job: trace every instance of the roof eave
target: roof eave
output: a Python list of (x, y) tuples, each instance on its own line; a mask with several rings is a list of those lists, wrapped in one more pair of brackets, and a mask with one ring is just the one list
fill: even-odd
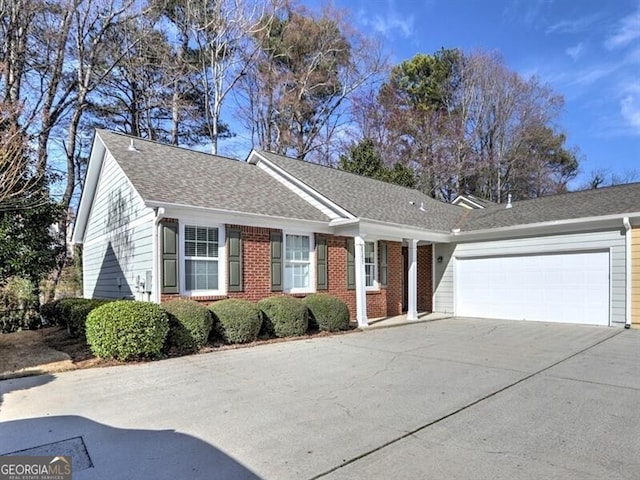
[(336, 217), (350, 219), (356, 218), (356, 216), (341, 206), (319, 191), (313, 188), (302, 180), (267, 158), (258, 151), (252, 150), (247, 160), (249, 164), (257, 165), (261, 163), (265, 165), (287, 185), (290, 184), (299, 189), (311, 198), (332, 212)]
[(389, 238), (406, 239), (404, 238), (421, 240), (430, 242), (445, 243), (450, 242), (452, 237), (451, 233), (446, 231), (432, 230), (415, 226), (403, 224), (382, 221), (373, 219), (360, 218), (360, 231)]
[(147, 200), (144, 204), (150, 208), (159, 208), (161, 207), (165, 209), (165, 216), (170, 217), (175, 214), (187, 216), (191, 214), (195, 216), (204, 215), (216, 215), (229, 218), (229, 223), (233, 223), (257, 226), (269, 226), (273, 227), (283, 223), (293, 223), (310, 226), (320, 229), (325, 232), (329, 232), (329, 220), (315, 220), (273, 215), (263, 214), (211, 207), (205, 207), (183, 204), (151, 200)]
[(462, 241), (487, 240), (502, 238), (506, 236), (525, 236), (529, 234), (566, 233), (577, 232), (600, 228), (614, 228), (619, 225), (622, 229), (622, 219), (626, 217), (633, 219), (640, 219), (640, 212), (627, 213), (579, 218), (535, 223), (529, 224), (478, 230), (464, 231), (453, 231), (452, 242)]
[(102, 166), (106, 153), (106, 146), (99, 135), (99, 131), (95, 130), (86, 174), (84, 186), (82, 191), (74, 226), (72, 237), (72, 244), (76, 245), (83, 244), (88, 220), (95, 195)]

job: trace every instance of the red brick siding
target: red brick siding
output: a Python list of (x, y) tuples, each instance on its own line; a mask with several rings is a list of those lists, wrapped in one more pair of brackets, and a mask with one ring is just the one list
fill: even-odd
[(241, 298), (253, 301), (257, 301), (274, 294), (271, 290), (271, 273), (270, 232), (281, 230), (258, 227), (228, 225), (227, 228), (236, 228), (241, 229), (242, 233), (243, 269), (243, 292), (229, 292), (228, 298)]
[(418, 311), (432, 311), (432, 245), (426, 245), (417, 247), (417, 261), (418, 265), (417, 274), (417, 307)]
[[(255, 301), (278, 293), (270, 291), (270, 232), (280, 230), (258, 227), (228, 225), (227, 228), (238, 228), (242, 231), (243, 253), (243, 292), (229, 292), (227, 296), (203, 297), (191, 297), (196, 301), (209, 303), (226, 298), (239, 298)], [(388, 246), (388, 286), (376, 291), (367, 291), (367, 317), (372, 318), (397, 315), (402, 314), (402, 279), (403, 271), (401, 242), (386, 242)], [(352, 319), (356, 318), (355, 290), (347, 290), (347, 256), (346, 245), (347, 237), (328, 235), (319, 235), (327, 239), (328, 263), (328, 289), (320, 291), (335, 295), (347, 303)], [(431, 310), (431, 246), (418, 247), (418, 292), (418, 310)], [(176, 294), (164, 294), (160, 296), (162, 302), (180, 297)]]
[(398, 242), (387, 242), (388, 268), (388, 285), (386, 289), (387, 316), (393, 316), (402, 314), (403, 292), (403, 269), (402, 244)]

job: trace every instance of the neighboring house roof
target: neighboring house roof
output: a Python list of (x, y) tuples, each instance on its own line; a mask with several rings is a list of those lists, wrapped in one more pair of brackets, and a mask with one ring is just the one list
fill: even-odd
[(464, 222), (459, 225), (460, 231), (472, 231), (533, 224), (538, 223), (611, 216), (630, 214), (636, 217), (640, 212), (640, 183), (634, 183), (596, 189), (554, 195), (519, 201), (512, 202), (512, 208), (505, 208), (505, 205), (499, 205), (488, 208), (469, 211)]
[[(99, 129), (97, 134), (145, 202), (214, 209), (286, 218), (329, 222), (328, 217), (304, 200), (292, 194), (290, 190), (256, 166), (240, 161), (159, 143), (105, 130)], [(136, 151), (129, 150), (132, 138)]]
[(435, 200), (415, 190), (332, 168), (259, 150), (258, 154), (290, 174), (353, 215), (361, 219), (404, 225), (436, 231), (449, 232), (467, 211), (459, 207)]

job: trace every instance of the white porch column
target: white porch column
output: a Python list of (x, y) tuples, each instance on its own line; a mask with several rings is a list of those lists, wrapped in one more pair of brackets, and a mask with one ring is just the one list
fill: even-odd
[(364, 327), (368, 326), (366, 296), (366, 283), (364, 257), (365, 251), (365, 243), (364, 238), (360, 236), (356, 236), (354, 239), (355, 249), (355, 274), (356, 296), (356, 316), (358, 327)]
[(418, 319), (417, 314), (417, 246), (418, 240), (410, 239), (408, 241), (408, 302), (407, 315), (406, 317), (409, 321)]

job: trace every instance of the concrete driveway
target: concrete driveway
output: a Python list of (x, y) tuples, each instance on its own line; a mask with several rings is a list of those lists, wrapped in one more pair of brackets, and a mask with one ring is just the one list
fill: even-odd
[(76, 479), (317, 478), (552, 479), (640, 479), (640, 331), (543, 323), (463, 319), (446, 320), (206, 354), (139, 365), (76, 371), (0, 382), (0, 455), (25, 450), (30, 454), (73, 453)]

